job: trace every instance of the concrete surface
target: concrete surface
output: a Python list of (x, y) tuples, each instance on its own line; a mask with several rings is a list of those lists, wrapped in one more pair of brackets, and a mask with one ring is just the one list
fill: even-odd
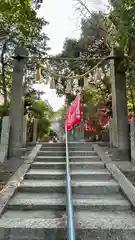
[[(35, 193), (17, 193), (16, 196), (11, 199), (8, 206), (8, 209), (21, 210), (44, 210), (42, 211), (49, 210), (66, 210), (66, 199), (65, 197), (58, 194), (56, 198), (54, 198), (54, 195), (49, 195), (42, 193), (39, 194)], [(103, 195), (99, 199), (98, 195), (90, 195), (89, 198), (78, 198), (78, 196), (74, 195), (73, 196), (73, 202), (74, 210), (78, 209), (79, 210), (85, 210), (96, 211), (117, 210), (119, 211), (123, 210), (124, 211), (131, 210), (131, 206), (129, 202), (125, 199), (121, 197), (121, 199), (117, 199), (117, 195), (111, 196), (111, 197), (107, 195), (103, 197)]]
[[(81, 162), (77, 161), (78, 162), (70, 162), (71, 171), (73, 169), (104, 169), (104, 163), (100, 161), (100, 162), (85, 161)], [(32, 168), (36, 168), (43, 169), (41, 168), (48, 169), (65, 169), (65, 163), (63, 162), (39, 162), (35, 161), (32, 165)]]
[[(0, 214), (1, 216), (6, 207), (10, 199), (13, 195), (17, 189), (17, 188), (20, 183), (20, 182), (23, 178), (25, 174), (28, 170), (30, 166), (30, 164), (25, 164), (25, 163), (19, 167), (15, 173), (8, 182), (6, 186), (4, 187), (0, 193)], [(39, 150), (41, 146), (42, 145), (37, 145), (33, 150), (31, 154), (29, 154), (33, 156), (33, 160), (31, 157), (31, 161), (34, 160), (34, 155), (36, 158), (37, 153)]]
[[(106, 170), (102, 169), (100, 171), (98, 170), (89, 170), (83, 171), (83, 169), (79, 169), (81, 170), (72, 170), (71, 173), (71, 179), (76, 180), (74, 179), (83, 180), (103, 180), (110, 180), (111, 176), (110, 172)], [(65, 178), (66, 174), (64, 170), (53, 170), (35, 169), (31, 169), (26, 173), (25, 178), (26, 179), (44, 179), (48, 180), (52, 179), (57, 180), (65, 180)]]
[[(57, 155), (46, 156), (46, 150), (42, 156), (37, 156), (30, 168), (25, 175), (23, 180), (19, 186), (18, 186), (16, 194), (11, 198), (5, 211), (0, 220), (0, 240), (67, 240), (66, 195), (65, 168), (65, 158), (58, 153), (55, 148), (60, 147), (66, 148), (63, 144), (59, 143), (60, 144), (51, 144), (53, 151), (57, 152)], [(73, 202), (74, 216), (77, 240), (135, 240), (135, 217), (130, 202), (120, 190), (120, 184), (114, 180), (110, 172), (105, 167), (105, 163), (98, 158), (93, 150), (89, 156), (85, 153), (77, 151), (76, 156), (70, 156), (71, 176), (71, 182)], [(83, 146), (88, 155), (88, 148), (91, 147), (89, 143), (74, 143), (77, 149)], [(42, 147), (41, 150), (50, 145), (45, 143)], [(30, 164), (30, 160), (25, 161)], [(72, 152), (75, 151), (72, 147)]]
[(116, 166), (106, 153), (97, 145), (93, 145), (94, 150), (98, 151), (97, 152), (97, 153), (105, 164), (107, 169), (108, 169), (114, 178), (118, 183), (121, 188), (121, 189), (126, 196), (129, 200), (134, 208), (135, 208), (135, 188), (132, 184)]

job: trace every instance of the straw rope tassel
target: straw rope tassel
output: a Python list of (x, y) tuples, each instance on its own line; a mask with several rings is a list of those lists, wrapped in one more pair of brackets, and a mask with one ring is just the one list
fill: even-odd
[(67, 81), (66, 90), (67, 95), (69, 93), (71, 93), (72, 88), (71, 83), (71, 79)]
[(50, 83), (50, 89), (56, 89), (55, 80), (52, 76)]
[(84, 77), (84, 87), (85, 89), (88, 85), (88, 78), (86, 77)]
[(97, 81), (101, 80), (101, 74), (98, 68), (95, 75), (95, 80)]
[(38, 64), (36, 72), (36, 82), (40, 82), (41, 80), (41, 68)]

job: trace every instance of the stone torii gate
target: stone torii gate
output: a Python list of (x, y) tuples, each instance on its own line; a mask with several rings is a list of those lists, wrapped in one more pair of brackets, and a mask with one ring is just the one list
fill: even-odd
[[(117, 49), (113, 49), (111, 54), (112, 58), (110, 61), (111, 76), (112, 94), (112, 106), (113, 116), (112, 120), (113, 146), (117, 147), (119, 151), (123, 152), (124, 154), (128, 155), (129, 151), (129, 138), (128, 117), (127, 110), (126, 87), (126, 81), (124, 63), (123, 61), (124, 59), (123, 53)], [(15, 60), (15, 65), (13, 75), (13, 83), (11, 96), (10, 119), (10, 130), (9, 151), (9, 156), (16, 156), (20, 152), (20, 148), (22, 145), (22, 136), (23, 102), (23, 82), (24, 70), (26, 62), (27, 56), (27, 52), (19, 48), (16, 51), (16, 56), (21, 56), (19, 61), (17, 57)], [(18, 99), (18, 101), (15, 100)]]

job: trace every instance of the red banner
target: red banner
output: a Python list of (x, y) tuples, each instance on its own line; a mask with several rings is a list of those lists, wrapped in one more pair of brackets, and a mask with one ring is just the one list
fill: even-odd
[(82, 108), (80, 100), (80, 98), (81, 97), (77, 96), (72, 104), (68, 109), (66, 115), (65, 130), (68, 132), (76, 125), (82, 120)]

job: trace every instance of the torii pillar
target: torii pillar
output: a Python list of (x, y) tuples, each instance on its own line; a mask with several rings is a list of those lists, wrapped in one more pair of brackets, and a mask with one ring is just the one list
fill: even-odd
[(114, 138), (114, 143), (115, 147), (117, 147), (120, 152), (124, 153), (123, 156), (127, 157), (124, 159), (128, 159), (129, 153), (129, 133), (128, 118), (127, 103), (126, 82), (125, 70), (124, 61), (124, 57), (123, 52), (119, 49), (113, 49), (111, 54), (112, 58), (110, 61), (111, 78), (112, 94), (112, 100), (113, 126)]
[(27, 59), (28, 54), (26, 50), (20, 47), (18, 47), (15, 52), (14, 63), (13, 75), (12, 88), (11, 94), (10, 111), (9, 115), (10, 117), (10, 128), (9, 145), (8, 158), (17, 157), (21, 155), (22, 139), (22, 127), (23, 119), (24, 105), (23, 92), (24, 74), (25, 66)]

